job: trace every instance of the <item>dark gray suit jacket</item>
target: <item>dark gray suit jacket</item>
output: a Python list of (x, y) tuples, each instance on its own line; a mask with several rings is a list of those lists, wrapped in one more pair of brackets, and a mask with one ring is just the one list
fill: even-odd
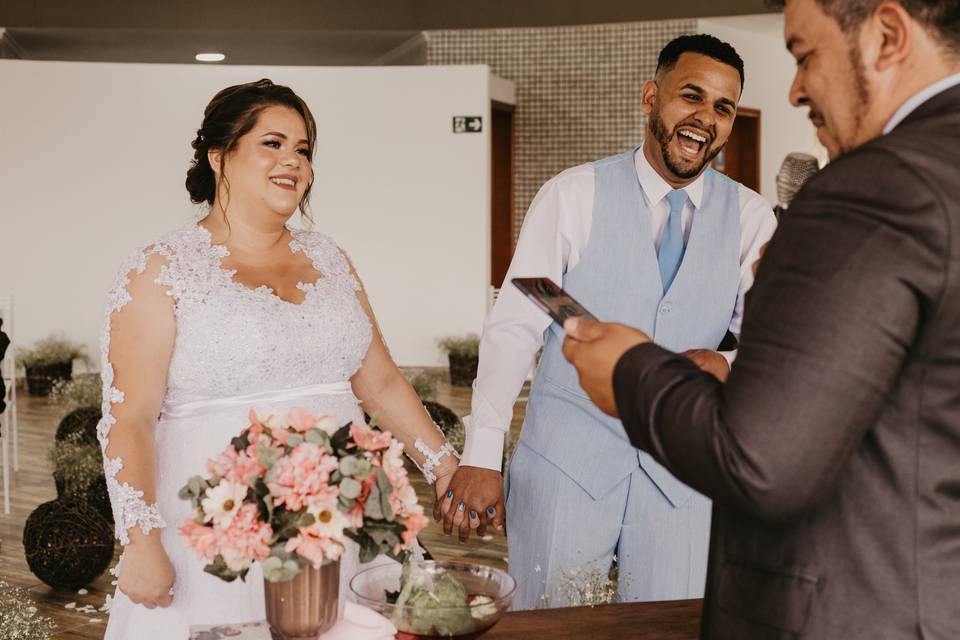
[(716, 501), (702, 634), (704, 638), (960, 639), (960, 86), (927, 100), (893, 131), (828, 164), (798, 195), (770, 245), (747, 300), (739, 355), (724, 386), (684, 359), (650, 344), (629, 351), (616, 366), (614, 382), (618, 410), (633, 444), (648, 451), (680, 479)]

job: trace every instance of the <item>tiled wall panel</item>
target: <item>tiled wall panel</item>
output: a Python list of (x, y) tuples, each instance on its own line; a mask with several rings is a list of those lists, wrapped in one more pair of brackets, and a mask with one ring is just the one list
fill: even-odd
[(620, 152), (641, 142), (645, 120), (639, 109), (641, 87), (644, 81), (652, 76), (660, 48), (673, 38), (696, 29), (695, 19), (568, 27), (474, 30), (429, 31), (425, 33), (427, 64), (488, 64), (497, 75), (515, 81), (517, 89), (517, 109), (515, 117), (515, 154), (516, 168), (515, 211), (517, 232), (529, 205), (539, 188), (545, 181), (565, 168)]

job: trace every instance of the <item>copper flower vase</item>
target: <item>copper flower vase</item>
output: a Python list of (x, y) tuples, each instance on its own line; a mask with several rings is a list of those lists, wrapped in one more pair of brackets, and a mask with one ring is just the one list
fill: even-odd
[(266, 616), (275, 640), (316, 640), (319, 635), (327, 631), (336, 624), (339, 612), (339, 588), (340, 562), (333, 562), (316, 569), (311, 565), (304, 567), (294, 579), (286, 582), (276, 582), (264, 581), (265, 593)]

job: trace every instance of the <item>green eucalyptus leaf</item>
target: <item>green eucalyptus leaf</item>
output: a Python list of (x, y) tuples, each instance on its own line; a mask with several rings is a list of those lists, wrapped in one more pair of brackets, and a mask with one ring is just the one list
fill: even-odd
[(267, 581), (275, 583), (289, 581), (296, 577), (300, 570), (300, 565), (296, 560), (288, 559), (285, 560), (276, 556), (272, 556), (261, 562), (264, 577)]
[(353, 474), (356, 478), (365, 479), (370, 473), (373, 467), (370, 461), (364, 458), (358, 459), (358, 466), (357, 471)]
[(263, 445), (257, 445), (256, 450), (257, 458), (261, 465), (262, 465), (269, 470), (275, 465), (282, 452), (275, 448)]
[(249, 433), (245, 430), (241, 435), (235, 437), (231, 440), (231, 444), (236, 451), (239, 452), (246, 450), (249, 446)]
[(235, 572), (228, 567), (222, 556), (218, 554), (212, 562), (204, 567), (204, 571), (221, 579), (227, 582), (232, 582), (242, 575), (241, 573)]
[(359, 466), (359, 461), (357, 457), (353, 456), (346, 456), (340, 459), (339, 469), (340, 473), (345, 477), (355, 476), (357, 474)]
[(342, 456), (345, 456), (351, 454), (347, 450), (350, 439), (350, 425), (347, 424), (337, 430), (331, 437), (331, 447)]
[(305, 434), (305, 438), (307, 442), (320, 446), (326, 445), (329, 441), (328, 435), (320, 430), (315, 428), (308, 430)]
[(340, 482), (339, 486), (341, 495), (348, 499), (355, 499), (362, 493), (362, 485), (351, 477), (346, 477)]
[(377, 487), (379, 491), (380, 509), (382, 513), (382, 518), (392, 522), (394, 519), (394, 513), (389, 501), (389, 497), (393, 491), (393, 487), (388, 478), (384, 470), (380, 468), (377, 474)]
[(385, 519), (383, 509), (382, 511), (381, 493), (378, 485), (374, 485), (372, 488), (369, 496), (364, 507), (364, 516), (377, 520), (381, 520)]

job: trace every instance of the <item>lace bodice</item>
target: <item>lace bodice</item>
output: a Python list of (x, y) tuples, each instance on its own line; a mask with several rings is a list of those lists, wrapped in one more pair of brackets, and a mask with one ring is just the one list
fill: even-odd
[(351, 273), (348, 261), (331, 239), (317, 232), (292, 231), (291, 251), (305, 253), (321, 276), (315, 283), (297, 285), (306, 295), (299, 305), (281, 300), (269, 287), (249, 288), (233, 279), (234, 271), (223, 268), (221, 261), (229, 253), (225, 246), (212, 244), (208, 231), (193, 223), (134, 253), (125, 261), (110, 292), (101, 343), (103, 389), (103, 418), (98, 428), (119, 540), (126, 545), (129, 529), (137, 525), (145, 532), (164, 525), (156, 506), (144, 504), (142, 491), (116, 480), (124, 461), (106, 454), (110, 431), (116, 421), (110, 408), (125, 399), (123, 390), (115, 387), (109, 349), (111, 334), (110, 317), (133, 300), (127, 289), (131, 277), (145, 272), (148, 257), (163, 257), (156, 286), (165, 287), (174, 304), (176, 338), (168, 373), (164, 408), (185, 403), (316, 384), (348, 381), (359, 368), (371, 340), (371, 325), (355, 294), (360, 286)]

